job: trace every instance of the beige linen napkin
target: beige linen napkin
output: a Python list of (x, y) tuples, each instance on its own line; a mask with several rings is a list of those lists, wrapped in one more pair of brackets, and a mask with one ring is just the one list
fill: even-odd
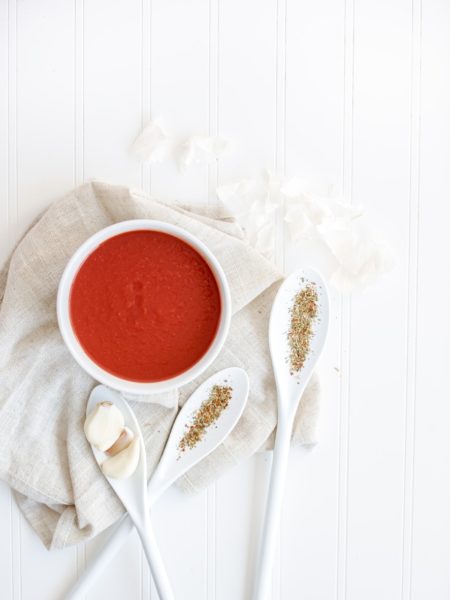
[[(178, 407), (205, 378), (223, 367), (240, 366), (248, 371), (251, 387), (249, 403), (238, 425), (223, 445), (188, 474), (180, 484), (193, 491), (203, 488), (229, 468), (260, 449), (268, 441), (276, 423), (275, 393), (267, 340), (268, 313), (281, 277), (280, 273), (245, 241), (238, 226), (230, 219), (223, 207), (200, 210), (165, 205), (123, 187), (93, 183), (81, 186), (49, 207), (16, 247), (0, 278), (0, 477), (15, 490), (19, 505), (34, 529), (48, 548), (60, 548), (92, 537), (119, 518), (124, 510), (99, 471), (83, 433), (83, 425), (86, 401), (95, 382), (75, 362), (65, 347), (57, 326), (55, 303), (58, 282), (69, 257), (84, 240), (103, 227), (125, 219), (148, 218), (166, 221), (184, 228), (200, 238), (218, 258), (230, 283), (234, 314), (228, 340), (219, 357), (205, 375), (176, 392), (132, 398), (132, 404), (143, 431), (151, 474), (159, 458)], [(318, 403), (317, 383), (313, 381), (306, 395), (297, 422), (295, 436), (300, 443), (313, 443)]]

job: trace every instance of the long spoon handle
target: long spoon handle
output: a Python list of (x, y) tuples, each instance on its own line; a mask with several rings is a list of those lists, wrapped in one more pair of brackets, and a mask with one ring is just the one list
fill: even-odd
[(281, 513), (287, 470), (293, 420), (290, 416), (288, 419), (279, 419), (273, 455), (273, 459), (263, 532), (254, 588), (253, 600), (266, 600), (269, 595), (269, 589), (272, 578), (272, 574), (274, 558), (277, 547), (277, 535), (279, 530)]
[[(128, 514), (125, 514), (116, 524), (111, 527), (110, 534), (102, 546), (87, 564), (85, 569), (72, 588), (65, 597), (65, 600), (80, 600), (85, 596), (96, 580), (116, 555), (134, 528), (134, 524)], [(148, 503), (150, 508), (162, 492), (167, 486), (162, 487), (152, 479), (149, 484), (148, 489)]]
[(112, 560), (133, 530), (134, 525), (127, 513), (118, 523), (112, 526), (110, 534), (106, 541), (96, 554), (88, 563), (84, 571), (66, 596), (66, 600), (81, 600), (85, 596), (100, 574)]
[(168, 576), (159, 550), (158, 545), (148, 511), (145, 511), (142, 523), (137, 523), (137, 530), (141, 540), (143, 547), (155, 584), (160, 600), (174, 600), (174, 597)]

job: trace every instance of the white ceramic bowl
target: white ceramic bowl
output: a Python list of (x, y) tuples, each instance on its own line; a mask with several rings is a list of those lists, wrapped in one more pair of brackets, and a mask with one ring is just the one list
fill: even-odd
[[(231, 315), (231, 298), (228, 283), (222, 268), (216, 258), (206, 246), (194, 236), (181, 228), (164, 222), (143, 219), (120, 222), (101, 230), (85, 241), (74, 254), (69, 261), (64, 271), (59, 284), (57, 299), (57, 316), (60, 330), (66, 345), (74, 358), (83, 369), (98, 381), (117, 390), (131, 394), (143, 394), (164, 392), (184, 385), (198, 376), (214, 361), (223, 346), (229, 330)], [(205, 260), (216, 278), (221, 298), (221, 313), (217, 332), (210, 347), (200, 360), (187, 370), (173, 378), (155, 382), (136, 382), (123, 379), (112, 374), (98, 366), (85, 352), (78, 340), (73, 330), (70, 318), (70, 294), (72, 283), (82, 264), (91, 253), (104, 241), (119, 234), (137, 230), (148, 230), (162, 232), (175, 236), (192, 246)]]

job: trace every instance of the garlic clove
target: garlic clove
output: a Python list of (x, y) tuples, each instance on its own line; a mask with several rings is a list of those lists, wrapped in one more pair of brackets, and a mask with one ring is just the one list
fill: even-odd
[(122, 431), (120, 435), (114, 443), (110, 448), (106, 450), (106, 454), (110, 456), (115, 456), (123, 450), (127, 448), (135, 437), (133, 432), (129, 428), (125, 427)]
[(101, 451), (105, 451), (112, 446), (119, 437), (124, 427), (124, 417), (121, 411), (113, 404), (105, 401), (97, 404), (95, 408), (90, 412), (86, 419), (84, 426), (84, 431), (87, 439), (90, 443)]
[(115, 479), (124, 479), (130, 477), (135, 471), (139, 462), (140, 452), (140, 439), (136, 436), (127, 447), (116, 455), (109, 458), (102, 464), (101, 468), (105, 476)]

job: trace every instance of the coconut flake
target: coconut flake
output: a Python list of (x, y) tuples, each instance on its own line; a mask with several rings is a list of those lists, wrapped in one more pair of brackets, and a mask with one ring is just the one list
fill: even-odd
[(186, 170), (189, 166), (203, 162), (211, 162), (219, 158), (227, 148), (228, 142), (222, 138), (216, 137), (201, 136), (193, 135), (181, 141), (176, 147), (176, 158), (180, 170)]
[(171, 154), (172, 144), (170, 138), (164, 131), (161, 125), (156, 121), (151, 121), (146, 126), (141, 133), (136, 139), (132, 146), (132, 153), (141, 161), (150, 164), (161, 162), (167, 158)]
[(365, 222), (362, 209), (344, 202), (337, 194), (333, 186), (320, 182), (310, 182), (298, 176), (287, 180), (266, 172), (262, 180), (247, 180), (220, 187), (217, 191), (219, 199), (227, 206), (241, 224), (251, 244), (267, 256), (273, 258), (274, 252), (275, 224), (274, 211), (282, 210), (288, 231), (293, 242), (308, 240), (320, 240), (324, 248), (333, 259), (334, 269), (331, 275), (331, 281), (338, 289), (347, 291), (370, 284), (391, 267), (393, 262), (393, 253), (389, 244), (374, 234)]
[(364, 223), (357, 226), (344, 227), (341, 225), (320, 227), (322, 235), (324, 241), (339, 263), (332, 276), (332, 282), (339, 289), (345, 291), (364, 287), (376, 281), (379, 275), (391, 269), (394, 261), (394, 255), (392, 249), (386, 241), (377, 237)]
[(263, 181), (253, 180), (245, 180), (232, 184), (222, 186), (216, 190), (219, 198), (236, 218), (243, 229), (251, 245), (267, 257), (272, 258), (274, 251), (274, 213), (280, 204), (276, 200), (274, 181), (270, 174), (266, 174)]
[(152, 164), (170, 159), (175, 160), (180, 171), (184, 171), (191, 165), (204, 162), (210, 162), (219, 158), (227, 148), (228, 142), (222, 138), (211, 136), (192, 135), (187, 137), (173, 136), (167, 134), (159, 121), (150, 121), (132, 145), (132, 152), (140, 161)]

